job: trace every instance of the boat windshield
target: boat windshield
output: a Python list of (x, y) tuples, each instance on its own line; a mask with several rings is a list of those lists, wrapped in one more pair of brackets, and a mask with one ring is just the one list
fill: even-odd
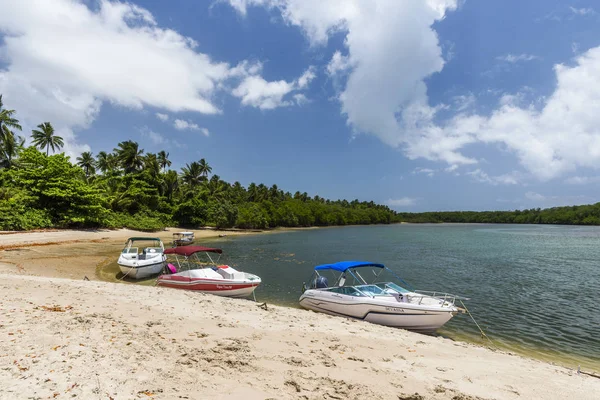
[(364, 296), (364, 294), (359, 291), (355, 288), (350, 286), (344, 286), (342, 287), (336, 287), (328, 289), (328, 291), (341, 294), (359, 297)]
[(387, 282), (383, 283), (377, 283), (376, 285), (380, 288), (384, 290), (389, 293), (391, 291), (389, 290), (399, 293), (410, 293), (410, 291), (392, 282)]
[(385, 295), (389, 294), (387, 293), (381, 288), (376, 285), (359, 285), (361, 286), (356, 286), (357, 289), (364, 293), (368, 295), (375, 296)]

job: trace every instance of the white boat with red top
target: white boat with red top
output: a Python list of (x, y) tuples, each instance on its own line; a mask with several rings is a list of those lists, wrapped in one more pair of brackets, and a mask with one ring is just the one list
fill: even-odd
[[(218, 263), (222, 253), (222, 249), (197, 246), (186, 246), (166, 249), (164, 254), (174, 256), (176, 264), (168, 263), (163, 274), (158, 277), (157, 286), (191, 290), (228, 297), (246, 297), (251, 295), (261, 282), (261, 278), (253, 274), (239, 271), (228, 265), (223, 265)], [(203, 260), (198, 255), (204, 255)]]

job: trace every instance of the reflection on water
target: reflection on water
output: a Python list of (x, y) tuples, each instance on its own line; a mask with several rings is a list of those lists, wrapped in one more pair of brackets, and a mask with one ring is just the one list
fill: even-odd
[[(471, 298), (467, 305), (489, 337), (502, 348), (549, 360), (558, 360), (567, 366), (600, 370), (600, 302), (596, 299), (600, 291), (600, 227), (476, 225), (402, 225), (332, 228), (267, 235), (228, 238), (219, 242), (229, 259), (221, 260), (237, 269), (261, 275), (263, 283), (256, 291), (257, 300), (296, 307), (303, 282), (309, 278), (315, 265), (353, 259), (383, 262), (417, 289), (445, 291)], [(451, 320), (439, 333), (452, 338), (483, 343), (478, 330), (467, 315), (459, 315)], [(118, 279), (119, 270), (115, 262), (98, 270), (100, 279), (114, 281)], [(143, 283), (153, 285), (156, 280), (150, 279)]]

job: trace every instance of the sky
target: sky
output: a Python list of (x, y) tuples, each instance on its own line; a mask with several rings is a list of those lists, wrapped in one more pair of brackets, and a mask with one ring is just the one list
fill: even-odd
[(337, 199), (374, 200), (398, 211), (509, 210), (600, 202), (600, 5), (591, 0), (505, 0), (501, 2), (460, 0), (135, 0), (128, 2), (101, 0), (0, 0), (0, 89), (6, 108), (15, 109), (27, 135), (39, 123), (49, 121), (66, 141), (64, 151), (74, 159), (83, 151), (110, 151), (122, 140), (135, 140), (147, 152), (168, 151), (175, 169), (204, 157), (220, 177), (228, 182), (276, 184), (283, 190)]

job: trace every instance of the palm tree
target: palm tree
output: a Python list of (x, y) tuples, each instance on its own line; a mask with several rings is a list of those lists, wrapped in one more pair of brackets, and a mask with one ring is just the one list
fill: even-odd
[(204, 158), (202, 158), (199, 162), (200, 167), (202, 176), (203, 176), (206, 178), (212, 171), (212, 167), (208, 164)]
[(9, 168), (15, 164), (13, 159), (17, 156), (19, 149), (23, 148), (25, 139), (20, 136), (15, 136), (13, 132), (9, 131), (5, 132), (0, 131), (0, 167)]
[(170, 201), (177, 190), (179, 186), (179, 178), (177, 172), (172, 170), (170, 170), (165, 173), (164, 178), (162, 183), (163, 187), (163, 193)]
[(103, 174), (107, 172), (110, 168), (109, 167), (109, 154), (104, 151), (100, 151), (97, 156), (96, 159), (96, 165), (98, 168)]
[(122, 167), (126, 173), (131, 173), (139, 171), (143, 167), (144, 163), (143, 158), (143, 154), (144, 150), (139, 148), (139, 144), (130, 140), (126, 141), (120, 142), (114, 150), (117, 155), (117, 159)]
[(118, 168), (119, 163), (117, 157), (114, 153), (107, 153), (104, 151), (100, 151), (97, 157), (96, 166), (104, 175), (108, 172), (112, 172)]
[(91, 152), (83, 152), (80, 156), (76, 158), (77, 163), (84, 171), (87, 179), (88, 178), (95, 173), (96, 162)]
[(152, 177), (152, 178), (156, 179), (160, 174), (160, 162), (159, 162), (156, 154), (152, 153), (148, 153), (144, 158), (144, 167), (145, 171), (148, 171)]
[(61, 149), (64, 145), (63, 138), (55, 135), (54, 130), (50, 122), (45, 122), (37, 126), (39, 130), (33, 130), (32, 133), (33, 141), (32, 143), (41, 150), (46, 148), (46, 155), (50, 154), (49, 153), (49, 149), (52, 148), (53, 152)]
[(193, 162), (185, 165), (187, 166), (182, 168), (182, 181), (188, 185), (193, 188), (198, 186), (205, 179), (202, 173), (201, 165), (197, 162)]
[(224, 181), (222, 181), (218, 175), (213, 175), (210, 180), (204, 183), (205, 188), (210, 197), (217, 198), (221, 197), (226, 192), (229, 187)]
[(159, 152), (157, 156), (159, 165), (163, 170), (164, 173), (166, 169), (166, 167), (170, 167), (173, 163), (168, 159), (169, 153), (163, 150)]
[(11, 110), (3, 109), (2, 95), (0, 95), (0, 164), (4, 167), (10, 167), (13, 163), (12, 159), (16, 156), (18, 148), (23, 145), (23, 139), (18, 136), (16, 138), (11, 129), (22, 130), (22, 128), (18, 120), (14, 118), (15, 110)]

